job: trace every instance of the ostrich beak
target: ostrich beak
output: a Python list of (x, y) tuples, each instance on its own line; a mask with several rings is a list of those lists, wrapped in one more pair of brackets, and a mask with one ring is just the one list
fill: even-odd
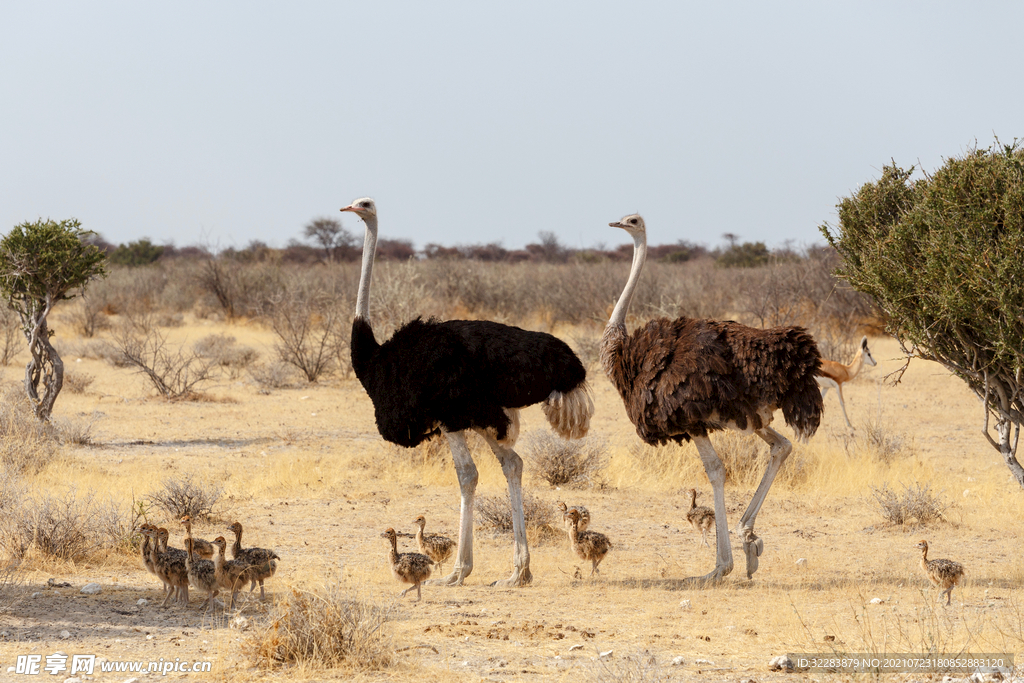
[(626, 226), (623, 226), (621, 222), (614, 222), (609, 224), (610, 227), (624, 228)]
[(350, 212), (355, 212), (357, 211), (355, 207), (352, 205), (350, 205), (340, 209), (341, 212), (352, 211)]

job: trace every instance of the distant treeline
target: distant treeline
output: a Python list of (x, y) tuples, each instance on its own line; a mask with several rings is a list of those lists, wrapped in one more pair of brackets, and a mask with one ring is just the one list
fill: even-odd
[[(142, 266), (166, 259), (206, 259), (214, 256), (246, 262), (270, 261), (301, 264), (355, 262), (361, 258), (361, 242), (335, 219), (321, 218), (307, 224), (304, 234), (311, 244), (292, 239), (285, 248), (275, 248), (255, 239), (242, 249), (228, 248), (214, 253), (206, 247), (192, 245), (180, 247), (171, 244), (157, 245), (146, 238), (119, 245), (111, 244), (98, 235), (93, 240), (94, 244), (107, 252), (110, 262), (116, 265)], [(609, 250), (596, 248), (577, 249), (563, 245), (552, 232), (540, 232), (537, 242), (528, 244), (522, 249), (507, 249), (498, 243), (446, 246), (430, 242), (421, 250), (416, 250), (409, 239), (380, 239), (377, 246), (377, 259), (393, 261), (426, 260), (465, 260), (496, 263), (574, 263), (629, 262), (633, 256), (633, 243), (626, 243)], [(726, 235), (729, 246), (712, 249), (688, 241), (648, 246), (648, 258), (657, 262), (680, 263), (708, 257), (723, 267), (758, 267), (774, 260), (798, 259), (807, 256), (790, 248), (769, 250), (763, 242), (738, 242), (734, 235)]]

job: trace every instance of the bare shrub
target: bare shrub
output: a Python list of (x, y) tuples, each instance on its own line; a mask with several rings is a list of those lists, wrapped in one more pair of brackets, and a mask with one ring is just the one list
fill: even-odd
[(268, 363), (258, 363), (247, 368), (250, 378), (259, 386), (261, 391), (265, 393), (272, 389), (279, 389), (291, 386), (295, 377), (296, 369), (289, 364), (279, 361)]
[[(510, 533), (514, 530), (512, 520), (513, 514), (509, 497), (507, 493), (502, 497), (486, 496), (477, 497), (475, 503), (475, 510), (483, 526), (501, 532)], [(555, 515), (551, 505), (539, 500), (530, 494), (524, 492), (523, 496), (524, 516), (527, 529), (533, 528), (551, 530), (555, 529), (554, 524)]]
[(593, 436), (574, 440), (563, 439), (549, 431), (534, 431), (524, 440), (523, 451), (531, 463), (531, 471), (552, 486), (568, 486), (572, 488), (583, 488), (602, 485), (597, 476), (606, 464), (608, 450), (605, 440)]
[(211, 361), (217, 366), (225, 370), (231, 379), (236, 379), (257, 360), (259, 356), (258, 352), (250, 347), (236, 345), (235, 337), (223, 334), (212, 334), (199, 340), (193, 344), (193, 349), (198, 355)]
[(41, 421), (36, 416), (31, 402), (18, 385), (8, 385), (0, 397), (0, 466), (3, 470), (18, 473), (37, 473), (57, 457), (60, 451), (60, 441), (59, 434), (50, 423)]
[(84, 394), (95, 378), (93, 375), (79, 372), (70, 368), (66, 368), (64, 375), (64, 379), (63, 388), (74, 394)]
[(93, 421), (84, 421), (71, 418), (55, 418), (50, 421), (57, 438), (62, 444), (83, 446), (92, 445), (92, 439), (91, 430), (93, 425)]
[(269, 324), (279, 340), (275, 346), (280, 361), (290, 364), (302, 372), (309, 382), (314, 382), (334, 368), (338, 360), (337, 346), (346, 337), (351, 320), (351, 315), (340, 310), (337, 300), (322, 290), (310, 290), (300, 283), (273, 302), (266, 314)]
[(913, 520), (922, 525), (939, 520), (944, 520), (943, 512), (950, 506), (941, 499), (942, 491), (937, 494), (932, 492), (929, 484), (917, 483), (911, 486), (903, 485), (903, 492), (895, 491), (885, 484), (881, 487), (870, 487), (873, 496), (884, 518), (892, 525), (904, 525)]
[(98, 548), (98, 543), (94, 533), (96, 514), (92, 493), (79, 497), (76, 489), (72, 487), (61, 495), (46, 495), (37, 500), (25, 503), (20, 509), (18, 517), (7, 525), (4, 544), (8, 552), (17, 557), (23, 557), (28, 548), (33, 547), (44, 556), (62, 560), (74, 561), (81, 560)]
[(319, 592), (293, 590), (243, 640), (242, 649), (254, 665), (264, 669), (296, 664), (315, 669), (346, 667), (365, 670), (381, 670), (391, 665), (394, 658), (394, 649), (384, 627), (393, 619), (393, 605), (380, 606), (366, 602), (346, 592), (334, 583)]
[(96, 519), (96, 529), (102, 545), (122, 554), (132, 555), (138, 551), (141, 545), (142, 537), (139, 531), (140, 524), (145, 521), (146, 509), (143, 501), (134, 499), (134, 494), (130, 503), (123, 503), (116, 501), (113, 497), (109, 497), (97, 505)]
[(20, 567), (20, 561), (16, 560), (4, 560), (0, 562), (0, 614), (7, 612), (17, 603), (19, 593), (18, 588), (21, 584), (24, 578), (24, 573)]
[(869, 421), (862, 433), (873, 457), (883, 463), (889, 465), (914, 453), (913, 446), (911, 441), (905, 434), (893, 431), (890, 427), (885, 424), (880, 416)]
[(110, 327), (109, 318), (106, 312), (108, 303), (105, 297), (95, 296), (93, 291), (98, 285), (94, 284), (89, 290), (62, 312), (61, 316), (64, 322), (68, 324), (82, 337), (91, 338), (98, 332)]
[[(375, 330), (381, 338), (388, 338), (403, 324), (418, 316), (428, 315), (432, 312), (429, 300), (429, 287), (423, 280), (416, 263), (412, 261), (399, 263), (388, 262), (380, 263), (374, 273), (374, 286), (371, 292), (371, 306), (374, 314)], [(440, 314), (440, 310), (433, 313)]]
[(176, 519), (188, 515), (194, 519), (206, 519), (211, 515), (215, 506), (223, 494), (223, 489), (219, 486), (201, 481), (195, 474), (189, 474), (177, 479), (171, 478), (165, 479), (162, 483), (162, 489), (149, 495), (150, 501), (156, 506), (163, 509)]
[(147, 378), (160, 395), (170, 400), (190, 399), (197, 395), (197, 387), (211, 378), (214, 362), (199, 355), (195, 350), (169, 350), (165, 335), (153, 328), (145, 329), (126, 323), (113, 336), (113, 342), (125, 364), (129, 367), (133, 367)]
[(21, 344), (24, 337), (21, 331), (22, 327), (19, 315), (5, 305), (0, 305), (0, 365), (7, 366), (22, 348)]
[(594, 335), (577, 335), (572, 338), (572, 346), (576, 354), (586, 369), (589, 374), (598, 364), (600, 360), (601, 342), (600, 336)]

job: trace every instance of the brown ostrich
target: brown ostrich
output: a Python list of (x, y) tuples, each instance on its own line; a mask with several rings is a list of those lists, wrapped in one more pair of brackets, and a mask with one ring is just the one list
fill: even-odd
[(944, 589), (940, 596), (945, 595), (947, 599), (946, 605), (951, 605), (951, 592), (962, 579), (964, 574), (964, 568), (960, 563), (946, 559), (927, 560), (927, 553), (929, 547), (927, 541), (921, 540), (916, 547), (922, 551), (920, 565), (933, 585)]
[(425, 520), (424, 515), (419, 515), (413, 522), (418, 528), (416, 535), (417, 544), (421, 553), (429, 557), (438, 566), (438, 570), (443, 572), (443, 563), (453, 555), (457, 543), (451, 538), (438, 534), (424, 534)]
[(433, 561), (425, 555), (418, 553), (397, 553), (397, 534), (393, 528), (389, 528), (380, 536), (389, 540), (390, 548), (388, 557), (390, 566), (394, 575), (400, 582), (413, 584), (401, 592), (399, 596), (403, 597), (414, 587), (417, 591), (417, 601), (421, 600), (421, 584), (431, 576)]
[(793, 448), (789, 440), (769, 426), (775, 411), (781, 408), (785, 419), (800, 440), (812, 436), (820, 423), (823, 402), (814, 378), (820, 368), (820, 355), (813, 339), (802, 327), (779, 327), (765, 330), (752, 328), (734, 322), (684, 318), (652, 320), (627, 335), (626, 315), (646, 258), (646, 233), (643, 218), (635, 213), (609, 225), (626, 230), (634, 238), (634, 254), (631, 273), (603, 334), (601, 356), (603, 367), (623, 399), (627, 413), (642, 440), (652, 445), (693, 440), (713, 488), (717, 545), (716, 567), (699, 581), (720, 581), (733, 569), (724, 493), (725, 469), (708, 436), (712, 432), (728, 428), (756, 434), (770, 445), (770, 463), (739, 524), (749, 577), (756, 571), (762, 543), (752, 532), (757, 515), (779, 469)]
[(568, 507), (565, 502), (559, 501), (557, 505), (562, 515), (562, 520), (567, 534), (571, 534), (572, 523), (569, 514), (570, 510), (577, 510), (579, 517), (578, 528), (581, 532), (586, 530), (589, 525), (591, 516), (588, 509), (584, 506), (579, 505)]

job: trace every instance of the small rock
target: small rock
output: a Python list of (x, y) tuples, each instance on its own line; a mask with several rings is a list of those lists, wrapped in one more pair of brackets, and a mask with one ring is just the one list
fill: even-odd
[(694, 661), (694, 665), (699, 666), (703, 665), (706, 666), (714, 666), (714, 662), (709, 660), (703, 659), (698, 659)]
[(63, 683), (83, 683), (82, 679), (78, 677), (73, 677), (65, 679)]
[(35, 592), (31, 594), (32, 599), (33, 598), (38, 598), (43, 596), (45, 594), (42, 592)]
[(139, 683), (140, 679), (136, 677), (133, 677), (127, 680), (123, 682), (125, 683)]
[[(151, 635), (147, 635), (146, 638), (148, 640), (152, 640), (156, 637), (154, 635), (150, 634)], [(194, 549), (193, 547), (193, 551), (194, 553)]]
[(769, 663), (769, 669), (773, 671), (781, 671), (792, 672), (794, 669), (794, 665), (792, 659), (787, 655), (781, 655), (772, 659)]
[(137, 602), (137, 605), (141, 607), (148, 605), (149, 603), (148, 599), (144, 598), (140, 598)]
[(231, 623), (231, 628), (239, 630), (244, 631), (248, 629), (250, 625), (249, 621), (246, 617), (239, 615), (234, 618)]
[(102, 588), (99, 583), (92, 582), (94, 583), (89, 583), (82, 587), (80, 593), (89, 595), (93, 595), (98, 594), (102, 592)]
[(58, 588), (62, 588), (71, 587), (71, 584), (67, 582), (57, 582), (55, 578), (50, 578), (47, 582), (48, 587)]
[(796, 560), (795, 564), (802, 567), (807, 565), (807, 561), (808, 562), (806, 558), (800, 558)]
[(672, 665), (675, 666), (680, 666), (685, 664), (685, 661), (683, 656), (676, 656), (672, 661)]
[(580, 649), (583, 649), (584, 646), (581, 644), (575, 644), (577, 645), (572, 645), (569, 649), (570, 652)]
[(63, 640), (69, 639), (71, 637), (71, 633), (67, 630), (62, 630), (59, 635), (58, 637)]
[(599, 654), (599, 658), (605, 658), (609, 657), (613, 654), (613, 650), (607, 650), (609, 651), (601, 652)]
[(692, 608), (690, 599), (683, 599), (685, 600), (681, 600), (679, 604), (682, 609), (690, 609)]
[(13, 666), (9, 667), (8, 667), (7, 671), (10, 673), (14, 673), (16, 670), (17, 669)]
[(870, 604), (880, 604), (884, 603), (884, 600), (880, 598), (877, 597), (870, 600)]

